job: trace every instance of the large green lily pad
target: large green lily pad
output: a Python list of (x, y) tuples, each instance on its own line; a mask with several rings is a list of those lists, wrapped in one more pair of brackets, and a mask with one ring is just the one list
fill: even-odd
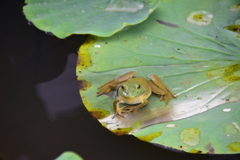
[[(99, 120), (102, 125), (118, 135), (128, 134), (132, 134), (142, 140), (167, 146), (193, 153), (240, 153), (240, 117), (239, 109), (240, 91), (240, 40), (237, 36), (238, 33), (233, 32), (224, 28), (235, 23), (239, 16), (239, 12), (228, 10), (239, 1), (235, 0), (181, 0), (177, 1), (171, 0), (164, 0), (161, 4), (149, 17), (145, 22), (132, 27), (125, 31), (108, 38), (101, 38), (90, 36), (86, 42), (81, 46), (79, 54), (79, 62), (77, 68), (78, 79), (81, 80), (81, 88), (80, 93), (84, 103), (87, 108), (92, 115)], [(149, 75), (154, 74), (158, 75), (165, 83), (178, 97), (174, 99), (167, 105), (154, 94), (150, 96), (148, 105), (138, 110), (135, 115), (129, 114), (124, 117), (117, 116), (113, 118), (114, 111), (113, 107), (114, 95), (115, 91), (108, 95), (96, 97), (97, 88), (114, 78), (130, 71), (136, 71), (138, 76), (149, 78)]]
[(27, 19), (32, 22), (35, 26), (41, 30), (52, 33), (59, 38), (64, 38), (72, 34), (91, 34), (104, 37), (110, 36), (127, 26), (136, 24), (146, 20), (149, 15), (158, 5), (160, 1), (158, 0), (60, 0), (25, 0), (26, 6), (22, 7)]

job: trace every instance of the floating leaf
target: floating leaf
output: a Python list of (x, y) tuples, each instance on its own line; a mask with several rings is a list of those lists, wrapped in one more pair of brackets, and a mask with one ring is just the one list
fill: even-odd
[[(233, 129), (240, 122), (238, 104), (240, 97), (240, 39), (236, 37), (236, 33), (223, 28), (234, 23), (238, 19), (239, 13), (229, 11), (229, 7), (237, 3), (237, 0), (225, 1), (227, 0), (212, 0), (211, 2), (206, 0), (181, 0), (177, 1), (171, 0), (163, 1), (153, 14), (143, 23), (136, 25), (125, 31), (108, 38), (99, 38), (92, 36), (80, 48), (77, 70), (78, 79), (82, 82), (83, 89), (80, 90), (81, 96), (85, 105), (89, 111), (100, 110), (105, 113), (105, 117), (98, 120), (110, 130), (119, 135), (126, 134), (133, 134), (140, 139), (194, 153), (202, 152), (200, 153), (233, 153), (240, 152), (238, 148), (240, 140), (239, 134), (226, 138), (227, 134), (224, 133), (224, 126), (231, 123)], [(95, 97), (99, 87), (114, 78), (131, 71), (135, 71), (137, 75), (147, 78), (152, 74), (158, 75), (169, 88), (178, 96), (177, 99), (172, 99), (168, 105), (161, 101), (157, 95), (153, 94), (150, 96), (148, 105), (138, 110), (136, 114), (128, 114), (123, 117), (117, 116), (113, 118), (114, 111), (113, 104), (116, 92), (113, 92), (107, 96)], [(204, 26), (196, 25), (188, 22), (187, 17), (192, 13), (199, 10), (200, 8), (213, 16), (210, 23)], [(175, 137), (175, 141), (170, 138), (165, 137), (171, 135)], [(214, 127), (220, 133), (211, 132)], [(158, 137), (153, 133), (158, 133)], [(189, 140), (193, 138), (193, 143)]]
[(44, 1), (40, 0), (25, 0), (26, 6), (22, 7), (27, 19), (32, 22), (35, 26), (41, 30), (52, 33), (59, 38), (64, 38), (72, 34), (91, 34), (104, 37), (110, 36), (127, 26), (136, 24), (146, 20), (149, 15), (159, 4), (159, 0), (95, 0), (77, 0), (63, 0), (59, 1), (47, 0)]
[(80, 156), (73, 152), (67, 151), (63, 153), (61, 155), (55, 159), (56, 160), (83, 160)]

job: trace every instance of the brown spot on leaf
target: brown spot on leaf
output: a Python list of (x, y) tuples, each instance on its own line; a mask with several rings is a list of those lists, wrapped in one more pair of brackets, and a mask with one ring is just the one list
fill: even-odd
[(214, 149), (211, 144), (212, 143), (209, 143), (204, 146), (204, 147), (208, 152), (210, 154), (214, 154)]
[(224, 27), (224, 29), (225, 29), (238, 33), (240, 32), (240, 25), (236, 24), (235, 24), (233, 25), (232, 25)]
[(172, 24), (174, 23), (167, 22), (160, 20), (156, 20), (157, 22), (163, 25), (174, 28), (178, 28), (180, 27), (176, 24)]
[(96, 119), (102, 119), (106, 117), (110, 114), (109, 111), (108, 111), (101, 109), (95, 109), (93, 110), (89, 110), (90, 114)]
[(129, 133), (131, 133), (129, 132), (133, 129), (129, 128), (119, 128), (111, 131), (113, 132), (113, 133), (119, 136), (122, 135), (127, 135)]
[(230, 25), (223, 28), (226, 29), (230, 31), (238, 33), (238, 35), (236, 37), (240, 38), (240, 24), (233, 24), (235, 25)]
[(231, 101), (229, 99), (225, 99), (226, 102)]
[(181, 82), (180, 85), (188, 85), (192, 82), (189, 80), (188, 80)]
[(83, 80), (79, 80), (78, 82), (79, 86), (79, 90), (85, 90), (89, 88), (90, 86), (91, 88), (91, 83), (90, 83), (87, 81)]

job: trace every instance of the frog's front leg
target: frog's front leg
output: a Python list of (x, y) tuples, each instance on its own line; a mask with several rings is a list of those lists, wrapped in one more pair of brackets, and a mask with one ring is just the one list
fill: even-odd
[(170, 90), (162, 81), (157, 75), (154, 74), (150, 76), (153, 82), (154, 83), (149, 82), (151, 83), (150, 86), (153, 92), (157, 94), (158, 94), (159, 98), (160, 96), (160, 101), (162, 101), (163, 100), (167, 105), (168, 103), (172, 98), (176, 98), (176, 97)]
[(147, 105), (148, 104), (148, 100), (146, 98), (143, 102), (135, 106), (127, 106), (124, 108), (125, 112), (124, 110), (125, 115), (127, 113), (133, 112), (134, 116), (135, 115), (137, 110)]
[(117, 115), (123, 116), (122, 113), (120, 106), (119, 108), (120, 101), (117, 99), (116, 99), (113, 104), (115, 113), (113, 117), (113, 118)]
[(100, 96), (105, 93), (109, 93), (109, 92), (114, 90), (118, 88), (126, 81), (130, 78), (131, 78), (137, 73), (133, 71), (131, 72), (129, 72), (123, 75), (117, 77), (113, 79), (105, 84), (98, 88), (99, 90), (99, 92), (97, 92), (97, 96)]

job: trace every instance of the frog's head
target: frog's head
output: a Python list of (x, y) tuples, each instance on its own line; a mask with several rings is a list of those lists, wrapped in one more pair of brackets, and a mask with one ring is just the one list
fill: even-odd
[(139, 84), (135, 82), (125, 82), (118, 90), (118, 94), (123, 97), (130, 98), (135, 98), (140, 96), (144, 94), (145, 92), (144, 86), (143, 88), (140, 84)]

